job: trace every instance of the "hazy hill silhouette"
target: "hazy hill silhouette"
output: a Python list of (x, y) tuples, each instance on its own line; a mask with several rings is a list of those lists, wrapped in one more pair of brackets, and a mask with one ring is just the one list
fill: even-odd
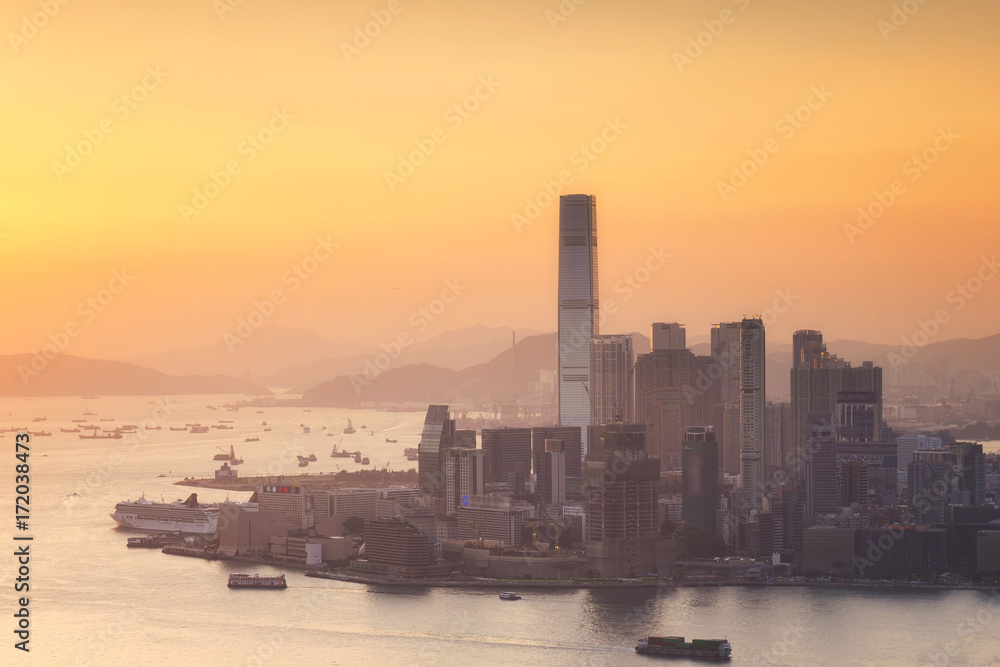
[[(40, 371), (34, 371), (31, 364), (35, 355), (21, 354), (0, 356), (0, 396), (23, 396), (148, 395), (271, 393), (266, 389), (223, 375), (205, 376), (193, 375), (182, 377), (168, 375), (158, 371), (125, 362), (91, 359), (62, 354), (49, 361)], [(22, 379), (23, 369), (32, 369), (33, 374), (26, 374), (27, 382)], [(35, 359), (37, 365), (41, 368), (41, 360)]]
[[(447, 402), (491, 400), (499, 402), (509, 402), (514, 394), (521, 399), (531, 395), (543, 371), (555, 372), (558, 363), (557, 334), (549, 333), (525, 337), (518, 341), (514, 350), (515, 362), (512, 369), (512, 351), (508, 348), (489, 361), (456, 372), (427, 364), (390, 367), (375, 376), (367, 377), (361, 374), (352, 377), (342, 376), (309, 389), (304, 394), (304, 400), (310, 404), (320, 406), (352, 406), (364, 402)], [(648, 349), (648, 338), (640, 334), (633, 334), (633, 344), (643, 350)]]
[(485, 400), (510, 401), (512, 394), (512, 378), (518, 396), (528, 395), (530, 384), (539, 382), (539, 370), (555, 370), (557, 361), (556, 334), (550, 333), (526, 337), (518, 342), (515, 349), (516, 366), (512, 377), (511, 350), (507, 349), (488, 362), (457, 371), (424, 364), (390, 367), (378, 374), (362, 375), (344, 376), (323, 383), (305, 392), (303, 399), (307, 404), (321, 406), (352, 406), (364, 402), (423, 402), (473, 400)]
[[(238, 343), (220, 340), (209, 346), (169, 351), (126, 360), (166, 373), (177, 375), (200, 374), (223, 374), (272, 386), (301, 385), (311, 386), (338, 376), (363, 372), (366, 363), (382, 351), (381, 342), (340, 344), (306, 330), (266, 325)], [(404, 348), (394, 365), (429, 363), (444, 368), (458, 370), (487, 361), (511, 344), (511, 328), (472, 326), (445, 332)], [(539, 333), (526, 330), (525, 334)]]

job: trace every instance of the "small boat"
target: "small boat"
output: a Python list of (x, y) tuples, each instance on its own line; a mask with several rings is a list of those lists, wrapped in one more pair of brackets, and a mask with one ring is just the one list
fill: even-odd
[(266, 426), (267, 424), (267, 422), (262, 420), (261, 425)]
[(317, 458), (315, 454), (311, 453), (307, 458), (308, 461), (313, 462), (317, 461)]
[(245, 438), (244, 442), (255, 442), (259, 441), (259, 437), (249, 437)]
[(114, 421), (114, 419), (110, 417), (106, 418), (99, 418), (99, 421), (103, 421), (107, 422)]
[(357, 463), (361, 463), (362, 459), (361, 455), (359, 454), (355, 454), (354, 457), (354, 462)]
[(305, 467), (309, 464), (308, 460), (303, 459), (299, 461), (298, 466), (301, 467)]
[(60, 428), (61, 432), (66, 433), (79, 433), (81, 429), (79, 428), (65, 429), (67, 428)]
[(358, 427), (359, 429), (363, 430), (367, 429), (367, 427), (366, 425), (362, 425)]
[(352, 434), (356, 432), (356, 430), (353, 426), (350, 419), (349, 418), (347, 427), (343, 430), (344, 435), (345, 434)]
[(161, 430), (161, 426), (157, 425), (158, 426), (152, 426), (146, 425), (144, 430)]
[(29, 435), (36, 436), (50, 436), (53, 434), (50, 432), (44, 431), (34, 432), (30, 432), (29, 430)]
[(97, 413), (94, 412), (86, 408), (83, 414), (83, 415), (88, 416), (96, 416)]
[(267, 427), (263, 429), (265, 432), (268, 432), (272, 430), (270, 427)]
[(86, 423), (87, 420), (85, 419), (73, 419), (72, 422), (77, 423)]
[(516, 601), (522, 599), (521, 596), (517, 595), (512, 592), (504, 592), (499, 595), (499, 599), (509, 601)]
[(168, 428), (171, 431), (188, 431), (187, 427), (172, 427), (172, 426)]
[(386, 443), (390, 443), (394, 444), (398, 442), (399, 441), (395, 439), (391, 439), (387, 437), (385, 440)]
[(44, 416), (40, 417), (37, 417), (33, 419), (33, 422), (41, 422), (46, 421), (46, 417)]
[(209, 433), (209, 426), (201, 426), (195, 425), (190, 428), (190, 433)]
[(370, 464), (370, 459), (367, 457), (363, 457), (361, 460), (361, 464), (363, 465), (367, 465)]

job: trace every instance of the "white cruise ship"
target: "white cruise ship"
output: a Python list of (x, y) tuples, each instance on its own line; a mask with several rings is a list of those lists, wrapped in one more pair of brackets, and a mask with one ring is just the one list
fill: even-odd
[(178, 500), (171, 503), (159, 503), (142, 498), (138, 500), (118, 503), (111, 517), (119, 526), (137, 529), (160, 532), (177, 532), (195, 534), (214, 534), (217, 530), (219, 507), (198, 504), (197, 494), (193, 493), (184, 502)]

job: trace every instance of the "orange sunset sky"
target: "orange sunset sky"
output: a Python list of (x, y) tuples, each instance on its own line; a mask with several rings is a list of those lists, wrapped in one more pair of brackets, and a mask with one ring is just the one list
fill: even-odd
[[(1000, 254), (1000, 188), (995, 183), (1000, 149), (1000, 2), (967, 0), (803, 2), (799, 0), (501, 2), (410, 0), (364, 2), (237, 0), (109, 1), (7, 0), (0, 9), (0, 133), (0, 265), (4, 355), (35, 350), (70, 322), (81, 326), (66, 354), (122, 359), (168, 349), (214, 344), (276, 289), (283, 298), (267, 323), (304, 328), (337, 341), (375, 344), (412, 329), (409, 317), (456, 279), (466, 287), (421, 337), (473, 324), (555, 330), (558, 204), (545, 205), (543, 182), (564, 178), (563, 192), (597, 195), (601, 301), (614, 300), (603, 332), (645, 331), (653, 320), (686, 322), (689, 337), (707, 333), (711, 323), (764, 312), (785, 289), (796, 298), (768, 327), (768, 340), (789, 340), (797, 328), (820, 328), (826, 337), (896, 343), (941, 308), (950, 316), (939, 338), (983, 337), (1000, 331), (1000, 280), (983, 260)], [(893, 203), (865, 229), (847, 227), (897, 180)], [(645, 264), (653, 247), (671, 255), (637, 290), (621, 282)], [(81, 307), (123, 270), (128, 278), (98, 314)], [(288, 273), (317, 251), (319, 238), (339, 246), (316, 262), (304, 282)], [(410, 174), (399, 163), (420, 145), (434, 148)], [(951, 290), (971, 279), (980, 289), (958, 307)], [(213, 175), (227, 185), (199, 201)], [(755, 155), (744, 183), (732, 174)]]

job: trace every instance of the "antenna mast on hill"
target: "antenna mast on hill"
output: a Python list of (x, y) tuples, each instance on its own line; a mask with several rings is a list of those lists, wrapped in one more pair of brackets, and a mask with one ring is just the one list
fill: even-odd
[(512, 330), (512, 380), (512, 404), (516, 406), (517, 402), (516, 393), (515, 369), (516, 365), (515, 363), (516, 345), (516, 332)]

